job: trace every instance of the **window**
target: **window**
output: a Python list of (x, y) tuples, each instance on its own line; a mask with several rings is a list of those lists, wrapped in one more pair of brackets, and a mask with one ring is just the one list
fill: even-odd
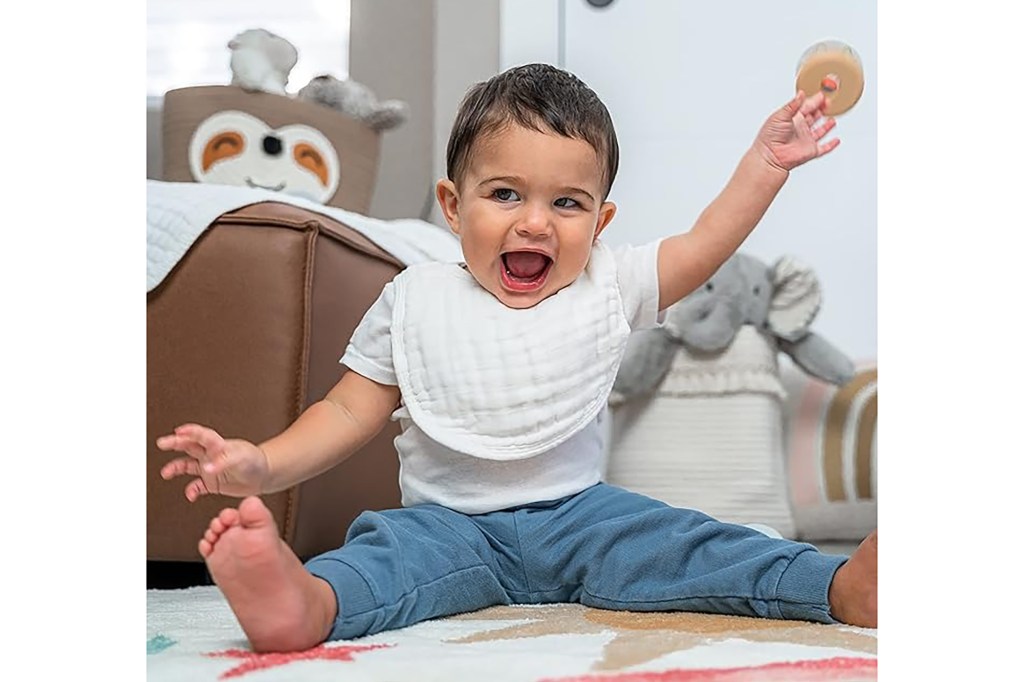
[(160, 98), (168, 89), (198, 85), (228, 85), (231, 80), (229, 40), (245, 29), (263, 28), (289, 41), (298, 51), (298, 62), (290, 73), (287, 87), (288, 93), (294, 93), (316, 75), (329, 74), (341, 79), (348, 78), (350, 0), (148, 0), (147, 60), (147, 95)]

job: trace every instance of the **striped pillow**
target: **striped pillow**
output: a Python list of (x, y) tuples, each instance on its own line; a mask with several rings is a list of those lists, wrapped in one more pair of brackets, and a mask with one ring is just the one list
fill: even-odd
[(877, 453), (877, 366), (873, 361), (861, 363), (854, 378), (843, 387), (836, 387), (810, 377), (792, 366), (783, 366), (782, 379), (788, 394), (785, 424), (787, 474), (790, 500), (797, 536), (804, 540), (861, 540), (877, 526), (876, 473)]

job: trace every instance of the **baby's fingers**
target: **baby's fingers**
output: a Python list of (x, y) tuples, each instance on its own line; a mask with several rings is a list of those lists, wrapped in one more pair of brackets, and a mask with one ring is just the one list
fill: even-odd
[(814, 112), (823, 111), (826, 105), (824, 91), (820, 91), (805, 100), (799, 108), (799, 112), (805, 116), (811, 115)]
[(171, 435), (158, 438), (157, 445), (161, 450), (172, 451), (185, 452), (191, 457), (201, 461), (206, 461), (208, 458), (208, 454), (204, 448), (193, 439), (189, 437), (177, 435)]
[(178, 476), (185, 475), (200, 476), (200, 470), (199, 463), (196, 459), (189, 457), (181, 457), (173, 460), (164, 465), (160, 471), (161, 477), (165, 480), (169, 480)]
[(165, 435), (157, 438), (156, 443), (157, 447), (161, 450), (168, 451), (184, 451), (184, 446), (188, 440), (176, 434), (172, 434), (170, 435)]
[(203, 447), (207, 451), (220, 452), (225, 446), (225, 441), (217, 432), (209, 428), (194, 424), (186, 424), (175, 428), (175, 434), (193, 440)]
[(834, 150), (840, 143), (839, 138), (834, 138), (826, 142), (817, 146), (817, 156), (822, 156)]
[(836, 126), (836, 122), (834, 118), (829, 118), (822, 124), (812, 129), (812, 136), (815, 141), (819, 140)]
[(791, 119), (795, 114), (799, 112), (806, 106), (805, 101), (805, 94), (803, 90), (799, 90), (793, 99), (783, 106), (782, 111), (784, 115), (787, 119)]
[(210, 494), (210, 492), (201, 478), (196, 478), (186, 486), (184, 492), (187, 499), (191, 502), (193, 502), (203, 495)]

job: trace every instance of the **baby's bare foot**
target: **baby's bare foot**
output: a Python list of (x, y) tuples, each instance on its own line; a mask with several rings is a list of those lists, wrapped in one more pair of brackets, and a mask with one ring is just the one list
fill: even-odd
[(222, 591), (255, 651), (294, 651), (307, 649), (325, 641), (338, 611), (333, 589), (325, 582), (307, 572), (297, 557), (279, 537), (272, 515), (258, 497), (248, 497), (236, 509), (226, 509), (213, 519), (199, 544), (199, 549), (215, 582)]
[(229, 528), (238, 524), (239, 515), (238, 510), (231, 508), (224, 508), (218, 516), (213, 518), (198, 546), (200, 553), (204, 560), (208, 558), (213, 550), (215, 544), (222, 534)]
[(829, 591), (829, 600), (833, 617), (844, 623), (877, 629), (877, 529), (864, 540), (846, 563), (837, 570)]

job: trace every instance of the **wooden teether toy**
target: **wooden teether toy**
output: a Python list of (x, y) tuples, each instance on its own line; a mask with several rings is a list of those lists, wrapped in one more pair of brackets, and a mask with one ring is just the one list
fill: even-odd
[(803, 90), (808, 98), (820, 91), (824, 91), (826, 98), (825, 113), (833, 116), (846, 112), (856, 104), (862, 94), (864, 86), (864, 73), (860, 59), (852, 47), (838, 40), (825, 40), (816, 43), (805, 51), (798, 62), (796, 84), (796, 90)]

